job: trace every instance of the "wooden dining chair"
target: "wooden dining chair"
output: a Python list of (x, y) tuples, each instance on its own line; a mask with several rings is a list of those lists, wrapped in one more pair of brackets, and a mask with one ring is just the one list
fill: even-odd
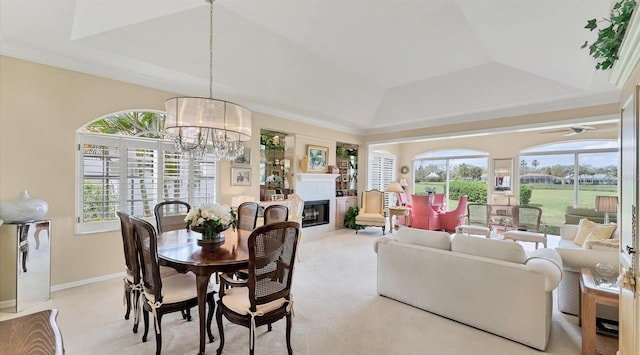
[(220, 336), (220, 344), (217, 350), (218, 355), (222, 353), (225, 341), (222, 315), (230, 322), (249, 328), (250, 338), (249, 342), (250, 354), (254, 354), (255, 336), (256, 328), (266, 324), (271, 332), (271, 324), (286, 317), (286, 338), (288, 353), (292, 355), (291, 338), (291, 318), (293, 311), (293, 306), (291, 294), (292, 279), (300, 227), (300, 223), (288, 221), (269, 224), (259, 227), (252, 232), (248, 239), (249, 260), (248, 262), (248, 280), (234, 280), (226, 275), (221, 276), (219, 297), (216, 318)]
[[(164, 314), (175, 312), (198, 306), (196, 284), (196, 278), (193, 273), (177, 274), (166, 277), (161, 277), (158, 261), (157, 246), (157, 236), (153, 225), (139, 218), (129, 217), (134, 226), (134, 233), (139, 260), (142, 273), (142, 286), (143, 316), (145, 328), (142, 341), (146, 343), (149, 326), (149, 312), (153, 313), (156, 342), (156, 354), (160, 355), (162, 346), (161, 321)], [(214, 287), (210, 282), (207, 288), (207, 301), (209, 305), (209, 310), (207, 322), (207, 327), (210, 343), (214, 338), (210, 328), (214, 309)], [(190, 316), (187, 320), (191, 320)]]
[(140, 278), (140, 272), (139, 263), (137, 255), (134, 237), (134, 227), (129, 218), (130, 217), (127, 213), (120, 211), (115, 212), (120, 220), (120, 222), (125, 260), (125, 267), (126, 275), (123, 280), (126, 306), (126, 312), (124, 318), (129, 319), (131, 310), (133, 305), (134, 319), (133, 332), (137, 333), (139, 321), (139, 314), (138, 310), (141, 287)]
[(287, 206), (283, 205), (271, 205), (265, 208), (263, 217), (264, 219), (264, 225), (279, 222), (288, 221), (289, 215), (289, 210)]
[(252, 231), (255, 229), (257, 221), (259, 208), (259, 203), (251, 201), (241, 203), (238, 207), (237, 214), (237, 230)]
[(168, 231), (182, 229), (184, 229), (186, 225), (184, 219), (191, 208), (190, 204), (186, 202), (177, 200), (172, 200), (170, 201), (164, 201), (155, 205), (154, 210), (157, 230), (158, 234)]

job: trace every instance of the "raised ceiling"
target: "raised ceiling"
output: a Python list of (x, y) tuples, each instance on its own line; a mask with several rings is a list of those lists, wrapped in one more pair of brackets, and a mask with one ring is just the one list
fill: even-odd
[[(607, 16), (611, 5), (610, 1), (503, 0), (218, 0), (214, 4), (214, 96), (241, 104), (253, 110), (360, 134), (368, 134), (519, 115), (617, 102), (620, 92), (608, 81), (610, 73), (594, 70), (595, 62), (580, 46), (586, 40), (593, 40), (596, 36), (583, 28), (587, 19)], [(202, 0), (0, 0), (0, 54), (7, 55), (190, 96), (209, 96), (209, 4)]]

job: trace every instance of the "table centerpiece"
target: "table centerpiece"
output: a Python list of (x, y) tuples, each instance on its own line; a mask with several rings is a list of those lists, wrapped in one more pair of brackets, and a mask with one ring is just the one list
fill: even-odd
[(202, 234), (202, 239), (198, 241), (199, 244), (218, 243), (224, 241), (224, 236), (220, 233), (231, 227), (236, 228), (237, 221), (236, 214), (228, 205), (218, 204), (206, 204), (190, 210), (185, 217), (186, 228)]

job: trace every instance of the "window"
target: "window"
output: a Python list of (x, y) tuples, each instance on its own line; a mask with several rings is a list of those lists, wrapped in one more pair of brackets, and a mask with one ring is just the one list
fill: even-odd
[(487, 192), (486, 181), (488, 169), (488, 154), (480, 151), (458, 149), (460, 150), (445, 150), (429, 152), (416, 156), (414, 160), (414, 195), (424, 195), (428, 190), (438, 193), (444, 193), (446, 205), (451, 206), (451, 201), (457, 201), (460, 195), (468, 194), (470, 202), (480, 202), (485, 203)]
[[(136, 217), (149, 218), (153, 216), (153, 207), (160, 201), (177, 199), (189, 202), (192, 206), (216, 202), (216, 162), (210, 157), (195, 161), (184, 157), (174, 149), (174, 143), (156, 138), (144, 138), (121, 134), (101, 134), (85, 132), (78, 132), (77, 181), (77, 233), (86, 233), (119, 229), (119, 220), (114, 212), (121, 210)], [(107, 122), (108, 118), (99, 121)]]
[(543, 220), (548, 226), (549, 233), (558, 234), (560, 227), (564, 221), (564, 211), (567, 206), (595, 208), (595, 195), (617, 195), (618, 150), (616, 141), (582, 141), (558, 143), (531, 148), (520, 153), (520, 198), (519, 203), (533, 205), (539, 207), (543, 210)]

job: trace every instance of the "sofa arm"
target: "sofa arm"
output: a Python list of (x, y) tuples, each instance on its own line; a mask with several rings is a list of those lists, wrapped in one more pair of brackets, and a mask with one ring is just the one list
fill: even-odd
[(562, 224), (561, 227), (560, 233), (561, 239), (570, 240), (574, 240), (577, 233), (579, 225), (575, 224)]
[(607, 263), (614, 266), (618, 264), (618, 250), (614, 248), (610, 251), (579, 248), (558, 248), (555, 249), (562, 259), (564, 270), (578, 272), (583, 268), (594, 268), (599, 263)]
[(525, 268), (533, 272), (543, 274), (545, 277), (545, 292), (551, 292), (556, 288), (562, 278), (563, 268), (563, 262), (559, 254), (555, 250), (547, 248), (537, 249), (530, 254), (525, 263)]
[(381, 238), (377, 238), (375, 243), (374, 244), (374, 252), (377, 253), (378, 251), (378, 245), (381, 244), (385, 244), (391, 241), (397, 241), (393, 238), (387, 237), (379, 237)]

